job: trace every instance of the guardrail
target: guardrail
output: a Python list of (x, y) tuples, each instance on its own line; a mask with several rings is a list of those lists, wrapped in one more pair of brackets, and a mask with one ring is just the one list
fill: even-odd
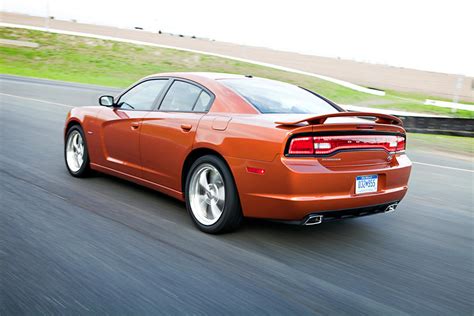
[(455, 118), (418, 113), (409, 112), (385, 109), (372, 108), (348, 105), (344, 105), (338, 104), (342, 107), (351, 112), (371, 112), (389, 114), (398, 117), (403, 121), (404, 127), (408, 132), (438, 134), (458, 136), (474, 137), (474, 119), (466, 118)]
[(407, 132), (420, 133), (440, 134), (447, 135), (461, 136), (474, 137), (474, 119), (464, 118), (431, 117), (413, 116), (396, 116), (401, 119)]

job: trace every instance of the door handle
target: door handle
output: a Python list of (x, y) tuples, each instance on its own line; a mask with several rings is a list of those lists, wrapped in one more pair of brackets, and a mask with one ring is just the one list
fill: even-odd
[(132, 122), (131, 124), (131, 128), (134, 130), (139, 128), (140, 126), (140, 122)]
[(181, 124), (181, 129), (186, 132), (188, 132), (192, 129), (192, 125), (190, 124)]

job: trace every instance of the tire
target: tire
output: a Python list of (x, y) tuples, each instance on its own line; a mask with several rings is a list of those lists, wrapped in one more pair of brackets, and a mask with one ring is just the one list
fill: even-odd
[(233, 231), (238, 228), (241, 223), (243, 218), (237, 189), (232, 175), (226, 164), (218, 157), (211, 155), (207, 155), (199, 158), (193, 163), (186, 177), (185, 196), (187, 210), (191, 217), (194, 223), (201, 231), (212, 234), (216, 234)]
[[(82, 128), (77, 125), (73, 125), (67, 132), (64, 144), (64, 156), (67, 169), (72, 176), (80, 178), (85, 177), (91, 174), (90, 163), (88, 152), (87, 145)], [(80, 153), (82, 150), (82, 155), (76, 154), (79, 150)], [(81, 160), (77, 160), (80, 155), (82, 158)]]

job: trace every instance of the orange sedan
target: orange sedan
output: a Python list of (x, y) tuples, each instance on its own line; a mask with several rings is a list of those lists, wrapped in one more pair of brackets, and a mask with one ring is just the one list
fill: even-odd
[(157, 190), (186, 202), (187, 211), (198, 228), (209, 233), (218, 233), (236, 229), (244, 217), (264, 218), (306, 225), (312, 225), (334, 220), (393, 211), (406, 193), (412, 164), (405, 153), (406, 136), (400, 120), (392, 116), (373, 113), (347, 112), (329, 100), (311, 91), (286, 83), (261, 78), (215, 73), (167, 73), (149, 76), (139, 81), (116, 97), (102, 96), (99, 100), (100, 106), (73, 108), (66, 118), (64, 155), (67, 167), (72, 176), (83, 177), (95, 170), (123, 178)]

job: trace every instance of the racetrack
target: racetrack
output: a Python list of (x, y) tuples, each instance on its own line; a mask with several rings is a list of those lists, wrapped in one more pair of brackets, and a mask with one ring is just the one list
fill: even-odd
[(414, 161), (421, 163), (414, 166), (408, 195), (395, 213), (307, 227), (299, 227), (248, 219), (239, 231), (228, 235), (213, 236), (202, 233), (193, 226), (183, 204), (154, 191), (105, 175), (84, 179), (73, 178), (66, 171), (63, 160), (63, 123), (70, 106), (95, 105), (99, 95), (117, 91), (101, 87), (1, 76), (0, 149), (1, 208), (0, 215), (0, 314), (70, 314), (74, 313), (149, 314), (155, 313), (222, 314), (256, 313), (269, 314), (405, 314), (471, 315), (473, 311), (473, 184), (472, 161), (447, 156), (434, 156), (411, 147), (409, 154)]

